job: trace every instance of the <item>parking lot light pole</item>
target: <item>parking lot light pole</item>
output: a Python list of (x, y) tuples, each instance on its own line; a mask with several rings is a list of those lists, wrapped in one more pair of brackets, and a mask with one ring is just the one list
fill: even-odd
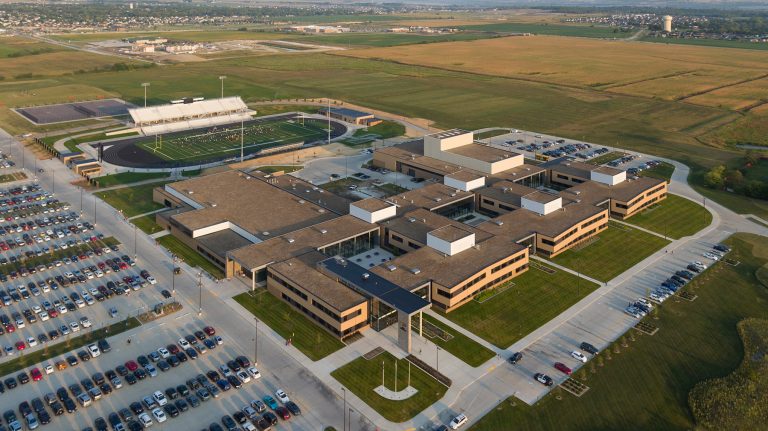
[(254, 317), (255, 321), (255, 327), (254, 348), (254, 364), (258, 364), (258, 325), (259, 321), (258, 318)]
[(442, 349), (438, 346), (436, 346), (436, 371), (440, 372), (439, 371), (439, 351)]
[(199, 297), (199, 305), (198, 316), (202, 316), (202, 271), (198, 271), (198, 277)]
[(341, 389), (342, 389), (344, 402), (344, 413), (345, 415), (343, 423), (343, 427), (344, 431), (347, 431), (346, 424), (347, 423), (346, 418), (347, 407), (346, 400), (346, 390), (343, 386)]
[(172, 266), (171, 270), (172, 274), (172, 294), (175, 295), (175, 258), (172, 262)]
[(223, 75), (221, 76), (218, 77), (218, 78), (221, 82), (221, 98), (225, 97), (224, 96), (224, 90), (223, 86), (224, 84), (224, 80), (228, 77)]
[(83, 190), (81, 186), (80, 188), (80, 216), (84, 215), (83, 214)]
[(94, 221), (93, 225), (96, 226), (97, 222), (97, 200), (95, 196), (94, 197)]
[(144, 88), (144, 107), (147, 107), (147, 89), (150, 85), (150, 83), (149, 82), (145, 82), (140, 85)]
[(133, 225), (134, 229), (134, 261), (138, 261), (137, 254), (137, 228), (135, 224)]
[(52, 170), (52, 190), (51, 194), (54, 195), (55, 195), (55, 170)]

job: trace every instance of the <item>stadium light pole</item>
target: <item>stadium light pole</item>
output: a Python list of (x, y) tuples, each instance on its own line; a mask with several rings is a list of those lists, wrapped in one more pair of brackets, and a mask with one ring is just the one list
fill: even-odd
[(147, 107), (147, 89), (150, 85), (150, 83), (149, 82), (145, 82), (140, 85), (144, 88), (144, 107)]
[(244, 158), (244, 120), (241, 120), (241, 147), (240, 162), (243, 162)]
[(228, 77), (226, 76), (222, 75), (218, 77), (221, 82), (221, 98), (225, 97), (224, 96), (224, 90), (223, 86), (224, 84), (224, 80)]

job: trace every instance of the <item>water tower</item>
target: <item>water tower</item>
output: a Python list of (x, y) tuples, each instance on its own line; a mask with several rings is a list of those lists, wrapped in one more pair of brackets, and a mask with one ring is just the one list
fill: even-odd
[(663, 31), (667, 33), (671, 33), (672, 31), (672, 16), (667, 15), (663, 17)]

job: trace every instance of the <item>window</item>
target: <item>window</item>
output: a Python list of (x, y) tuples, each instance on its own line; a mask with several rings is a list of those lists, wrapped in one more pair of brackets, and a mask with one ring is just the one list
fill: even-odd
[(569, 180), (569, 177), (561, 174), (557, 174), (556, 178), (557, 177), (559, 179)]
[(403, 242), (403, 238), (397, 235), (393, 234), (391, 236), (392, 241), (393, 240), (401, 243)]
[(503, 204), (499, 204), (499, 208), (505, 210), (510, 211), (514, 211), (514, 208), (508, 206)]
[(495, 206), (495, 203), (492, 201), (488, 199), (483, 198), (482, 203), (491, 206)]

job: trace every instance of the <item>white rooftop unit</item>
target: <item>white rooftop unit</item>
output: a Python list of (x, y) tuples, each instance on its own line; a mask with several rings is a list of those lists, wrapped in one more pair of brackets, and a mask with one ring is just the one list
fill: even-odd
[(470, 248), (475, 246), (475, 233), (468, 231), (452, 225), (447, 225), (427, 233), (427, 245), (432, 248), (448, 256), (452, 256)]
[(350, 203), (350, 215), (369, 223), (376, 223), (396, 216), (397, 206), (391, 203), (375, 198), (369, 198), (361, 201)]
[(626, 171), (620, 170), (615, 170), (616, 172), (606, 170), (606, 172), (602, 172), (598, 169), (590, 172), (590, 180), (611, 186), (616, 185), (626, 180)]

